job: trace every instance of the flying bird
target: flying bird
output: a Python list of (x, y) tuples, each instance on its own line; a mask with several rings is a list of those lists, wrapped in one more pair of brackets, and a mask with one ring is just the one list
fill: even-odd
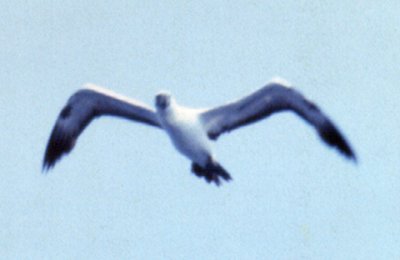
[(163, 92), (155, 95), (155, 109), (135, 100), (123, 96), (93, 84), (86, 84), (85, 87), (72, 95), (65, 106), (61, 111), (51, 133), (44, 156), (43, 165), (43, 170), (46, 171), (53, 167), (60, 158), (72, 150), (79, 136), (93, 119), (104, 115), (115, 116), (143, 123), (158, 129), (165, 130), (177, 150), (192, 161), (191, 171), (197, 176), (203, 178), (209, 183), (221, 184), (222, 180), (229, 181), (233, 178), (217, 161), (211, 149), (211, 141), (215, 141), (222, 134), (256, 122), (277, 112), (286, 111), (292, 111), (314, 127), (323, 141), (336, 149), (349, 159), (356, 161), (356, 156), (348, 142), (328, 117), (312, 102), (306, 99), (303, 95), (281, 80), (274, 80), (255, 92), (238, 100), (209, 109), (194, 109), (179, 105), (170, 94)]

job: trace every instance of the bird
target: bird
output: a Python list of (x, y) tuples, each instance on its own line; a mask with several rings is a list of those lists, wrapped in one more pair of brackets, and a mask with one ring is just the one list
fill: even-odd
[(336, 149), (349, 160), (357, 161), (356, 155), (346, 138), (316, 104), (306, 98), (288, 82), (278, 78), (271, 81), (261, 88), (246, 96), (219, 106), (204, 109), (191, 108), (180, 105), (170, 93), (163, 91), (155, 95), (155, 109), (139, 101), (125, 97), (110, 90), (91, 83), (87, 83), (70, 97), (60, 113), (51, 132), (44, 155), (42, 172), (48, 172), (65, 155), (73, 149), (79, 136), (88, 125), (96, 118), (103, 116), (114, 116), (142, 123), (164, 131), (167, 133), (177, 151), (188, 158), (191, 162), (191, 172), (198, 177), (203, 178), (209, 183), (219, 184), (233, 180), (229, 172), (218, 162), (211, 148), (212, 141), (216, 141), (221, 135), (262, 120), (278, 112), (287, 111), (293, 112), (313, 126), (323, 141), (328, 145)]

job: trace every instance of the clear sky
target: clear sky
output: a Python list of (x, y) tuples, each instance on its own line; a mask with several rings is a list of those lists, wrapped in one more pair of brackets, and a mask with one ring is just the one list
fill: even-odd
[[(362, 259), (400, 259), (400, 138), (399, 101), (400, 65), (400, 1), (250, 1), (238, 3), (226, 1), (44, 1), (3, 1), (0, 5), (0, 127), (1, 131), (0, 230), (0, 258), (37, 259)], [(293, 114), (284, 113), (221, 137), (215, 146), (217, 157), (235, 180), (219, 188), (207, 184), (190, 173), (190, 162), (175, 151), (166, 135), (156, 129), (114, 118), (102, 118), (92, 123), (81, 136), (73, 152), (62, 160), (47, 176), (40, 173), (46, 143), (58, 113), (69, 97), (86, 82), (93, 82), (152, 105), (154, 96), (160, 90), (169, 90), (181, 104), (199, 107), (213, 106), (238, 98), (259, 88), (276, 75), (285, 78), (326, 112), (349, 139), (360, 159), (357, 166), (320, 142), (314, 130)]]

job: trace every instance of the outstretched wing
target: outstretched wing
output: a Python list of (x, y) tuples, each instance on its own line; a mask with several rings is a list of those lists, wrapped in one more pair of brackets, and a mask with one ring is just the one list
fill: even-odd
[(69, 153), (72, 149), (78, 137), (89, 123), (95, 118), (104, 115), (116, 116), (148, 124), (149, 125), (161, 128), (154, 110), (139, 102), (122, 96), (92, 84), (87, 84), (85, 88), (74, 93), (69, 99), (67, 103), (60, 113), (53, 129), (49, 140), (47, 146), (43, 162), (43, 170), (47, 170), (53, 167), (58, 160), (65, 154)]
[(204, 111), (201, 115), (206, 130), (210, 139), (216, 140), (221, 134), (255, 122), (264, 118), (276, 112), (289, 110), (294, 112), (316, 128), (321, 138), (329, 145), (335, 147), (347, 157), (350, 159), (356, 160), (355, 154), (347, 141), (328, 117), (313, 103), (308, 100), (297, 91), (279, 82), (272, 82), (250, 95), (231, 103)]

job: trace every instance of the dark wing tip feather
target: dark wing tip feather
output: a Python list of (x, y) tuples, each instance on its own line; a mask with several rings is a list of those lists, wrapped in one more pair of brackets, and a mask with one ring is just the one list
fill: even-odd
[(332, 146), (336, 148), (344, 155), (349, 159), (355, 161), (353, 162), (357, 162), (357, 158), (353, 150), (342, 134), (339, 131), (332, 122), (328, 121), (327, 121), (320, 130), (319, 133), (322, 139), (327, 143)]
[(47, 146), (43, 162), (42, 171), (46, 172), (51, 169), (62, 156), (70, 151), (74, 147), (75, 138), (65, 135), (60, 127), (56, 125), (53, 130), (49, 140)]

